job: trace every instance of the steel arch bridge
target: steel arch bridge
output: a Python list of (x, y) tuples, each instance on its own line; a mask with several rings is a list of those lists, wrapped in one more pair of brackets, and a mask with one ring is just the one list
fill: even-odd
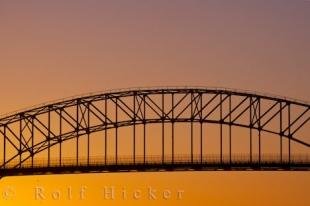
[[(310, 170), (310, 146), (309, 103), (282, 97), (229, 89), (200, 87), (171, 87), (169, 88), (137, 88), (106, 92), (81, 96), (39, 106), (2, 117), (0, 119), (0, 176), (60, 173), (142, 171), (201, 170)], [(151, 141), (149, 137), (150, 125), (157, 125), (153, 129), (155, 136)], [(92, 139), (95, 134), (101, 139), (94, 144)], [(95, 148), (100, 152), (96, 156), (92, 155)], [(121, 135), (120, 130), (127, 128), (125, 135)], [(69, 152), (74, 155), (68, 157), (63, 154)], [(66, 142), (70, 142), (69, 146), (65, 146)], [(148, 151), (155, 151), (156, 155)]]

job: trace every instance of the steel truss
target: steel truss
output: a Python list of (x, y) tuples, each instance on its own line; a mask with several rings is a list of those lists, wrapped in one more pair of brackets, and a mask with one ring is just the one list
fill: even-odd
[[(104, 134), (104, 156), (101, 162), (103, 168), (110, 166), (114, 170), (118, 168), (123, 169), (126, 164), (131, 170), (140, 165), (150, 165), (157, 168), (164, 168), (164, 165), (168, 165), (172, 168), (177, 168), (177, 165), (185, 165), (189, 168), (208, 168), (209, 162), (203, 153), (204, 147), (203, 124), (219, 124), (219, 158), (217, 162), (212, 164), (219, 168), (223, 167), (228, 168), (244, 164), (244, 168), (263, 168), (263, 164), (269, 168), (274, 168), (263, 159), (261, 134), (265, 133), (279, 136), (279, 148), (274, 148), (275, 152), (279, 151), (279, 157), (273, 165), (277, 165), (276, 168), (304, 168), (309, 169), (310, 162), (308, 158), (303, 164), (292, 159), (294, 155), (291, 148), (292, 142), (309, 149), (310, 145), (310, 137), (298, 136), (299, 131), (303, 129), (309, 129), (309, 112), (310, 104), (289, 99), (231, 90), (203, 88), (151, 88), (147, 89), (130, 89), (123, 91), (98, 94), (75, 98), (35, 108), (4, 117), (0, 119), (0, 151), (2, 158), (0, 165), (2, 176), (11, 171), (21, 172), (27, 169), (36, 167), (35, 155), (47, 150), (46, 164), (40, 167), (42, 171), (48, 168), (61, 168), (63, 164), (63, 153), (62, 146), (63, 142), (73, 139), (76, 143), (76, 156), (72, 167), (79, 167), (91, 168), (90, 144), (91, 134), (102, 130)], [(250, 142), (248, 160), (240, 164), (236, 164), (232, 147), (233, 135), (231, 130), (235, 127), (247, 128)], [(180, 162), (175, 153), (175, 125), (179, 123), (186, 123), (190, 125), (190, 153), (184, 162)], [(160, 160), (152, 163), (147, 162), (147, 124), (161, 124), (161, 137), (157, 139), (162, 149)], [(119, 163), (119, 146), (120, 139), (118, 130), (122, 127), (131, 127), (133, 144), (131, 160), (130, 164)], [(115, 160), (112, 165), (107, 153), (108, 149), (107, 143), (110, 140), (106, 132), (111, 129), (115, 130)], [(137, 126), (143, 126), (143, 158), (137, 156)], [(87, 148), (86, 161), (81, 162), (80, 151), (80, 139), (83, 135), (87, 137)], [(229, 152), (227, 156), (223, 151), (223, 126), (229, 127)], [(194, 137), (195, 125), (199, 125), (200, 141), (200, 151), (198, 155), (194, 153)], [(258, 158), (254, 158), (253, 138), (255, 131), (258, 136)], [(51, 147), (59, 145), (58, 163), (51, 162), (55, 154), (51, 154)], [(171, 139), (170, 154), (166, 154), (167, 148), (165, 144), (166, 137)], [(171, 133), (168, 137), (165, 131), (168, 124), (171, 129)], [(288, 141), (288, 148), (283, 148), (283, 141)], [(288, 157), (284, 158), (284, 152)]]

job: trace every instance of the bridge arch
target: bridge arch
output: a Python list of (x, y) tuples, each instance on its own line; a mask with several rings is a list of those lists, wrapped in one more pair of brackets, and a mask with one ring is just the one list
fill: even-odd
[[(76, 166), (79, 165), (79, 155), (80, 137), (87, 136), (88, 142), (91, 134), (102, 131), (115, 130), (115, 165), (118, 165), (118, 146), (117, 141), (121, 141), (118, 135), (118, 129), (125, 127), (131, 127), (133, 132), (132, 138), (133, 144), (131, 157), (134, 165), (139, 162), (136, 150), (135, 129), (140, 125), (145, 129), (148, 124), (162, 124), (162, 135), (158, 138), (158, 142), (162, 147), (161, 163), (178, 163), (178, 158), (174, 151), (174, 143), (175, 139), (174, 130), (176, 124), (183, 123), (190, 125), (190, 130), (189, 134), (191, 149), (186, 161), (193, 162), (198, 160), (202, 163), (209, 161), (203, 156), (202, 125), (209, 124), (219, 124), (219, 138), (220, 143), (218, 160), (219, 165), (226, 163), (232, 164), (234, 155), (231, 149), (232, 131), (233, 127), (247, 128), (251, 142), (255, 130), (258, 137), (258, 155), (255, 161), (252, 142), (249, 145), (248, 163), (255, 163), (260, 164), (263, 160), (263, 154), (261, 150), (261, 134), (266, 133), (279, 136), (280, 149), (274, 148), (279, 154), (279, 163), (289, 163), (294, 162), (294, 154), (291, 149), (291, 143), (295, 143), (303, 147), (308, 151), (310, 147), (309, 124), (309, 114), (310, 104), (306, 102), (275, 96), (229, 89), (200, 87), (171, 87), (169, 88), (150, 88), (128, 89), (81, 96), (43, 105), (22, 111), (0, 118), (0, 143), (2, 159), (0, 166), (3, 171), (10, 169), (21, 169), (25, 167), (33, 168), (36, 164), (34, 157), (43, 151), (47, 152), (45, 168), (53, 166), (50, 149), (54, 146), (73, 139), (76, 140)], [(193, 124), (201, 125), (201, 134), (200, 151), (197, 158), (193, 151)], [(223, 125), (229, 128), (229, 139), (230, 145), (228, 158), (224, 158), (223, 145)], [(165, 138), (169, 138), (171, 142), (170, 149), (170, 160), (165, 162), (166, 151)], [(168, 137), (165, 133), (166, 124), (171, 124)], [(143, 163), (145, 164), (146, 154), (145, 135), (144, 137), (144, 152)], [(104, 163), (107, 164), (107, 145), (105, 147)], [(89, 153), (91, 149), (88, 144), (87, 159), (87, 165), (90, 160)], [(59, 166), (63, 162), (60, 148), (59, 157)], [(283, 141), (287, 141), (288, 148), (283, 148)], [(287, 158), (284, 158), (284, 153), (287, 153)]]

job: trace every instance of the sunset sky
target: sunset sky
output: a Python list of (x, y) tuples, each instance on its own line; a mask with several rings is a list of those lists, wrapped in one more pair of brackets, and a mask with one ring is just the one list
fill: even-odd
[[(310, 101), (309, 85), (310, 67), (310, 1), (304, 0), (171, 0), (116, 0), (112, 1), (96, 0), (0, 0), (0, 84), (1, 90), (0, 115), (16, 110), (49, 101), (80, 94), (119, 88), (155, 86), (210, 86), (234, 88), (269, 93)], [(0, 179), (0, 205), (19, 205), (29, 200), (29, 205), (125, 205), (226, 205), (285, 205), (304, 206), (309, 205), (310, 172), (192, 172), (186, 173), (143, 173), (18, 177)], [(125, 187), (129, 190), (142, 189), (144, 193), (150, 186), (159, 190), (167, 188), (174, 192), (179, 189), (184, 191), (184, 199), (162, 200), (150, 201), (146, 199), (135, 201), (131, 199), (124, 201), (119, 198), (109, 201), (103, 200), (101, 196), (102, 188), (113, 185), (120, 190)], [(50, 196), (44, 201), (35, 201), (34, 190), (39, 185), (49, 191), (59, 190), (66, 191), (71, 185), (77, 195), (81, 186), (88, 187), (86, 200), (80, 201), (76, 195), (70, 200), (53, 201)], [(14, 190), (14, 197), (4, 198), (3, 193), (8, 190)]]

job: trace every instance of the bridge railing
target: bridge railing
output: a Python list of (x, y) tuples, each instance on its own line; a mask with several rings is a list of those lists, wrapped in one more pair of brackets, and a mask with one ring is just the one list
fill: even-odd
[(224, 154), (222, 158), (216, 154), (211, 154), (209, 155), (192, 155), (174, 155), (173, 159), (172, 161), (172, 156), (168, 155), (163, 158), (159, 155), (141, 156), (136, 156), (135, 159), (131, 156), (119, 156), (116, 162), (115, 157), (96, 156), (88, 158), (84, 158), (82, 157), (78, 159), (69, 157), (67, 158), (62, 158), (60, 163), (60, 159), (51, 159), (49, 165), (47, 160), (43, 159), (35, 159), (33, 164), (31, 160), (27, 161), (20, 165), (16, 162), (11, 162), (5, 166), (5, 169), (18, 168), (35, 168), (58, 167), (92, 166), (117, 165), (136, 165), (147, 164), (151, 165), (174, 164), (193, 164), (197, 165), (202, 164), (221, 164), (225, 165), (234, 164), (260, 164), (258, 163), (267, 164), (310, 164), (310, 155), (306, 154), (296, 154), (291, 156), (291, 160), (283, 156), (281, 160), (280, 155), (274, 154), (265, 154), (261, 156), (261, 160), (259, 162), (259, 156), (254, 154), (251, 160), (248, 154), (237, 154), (230, 156)]

